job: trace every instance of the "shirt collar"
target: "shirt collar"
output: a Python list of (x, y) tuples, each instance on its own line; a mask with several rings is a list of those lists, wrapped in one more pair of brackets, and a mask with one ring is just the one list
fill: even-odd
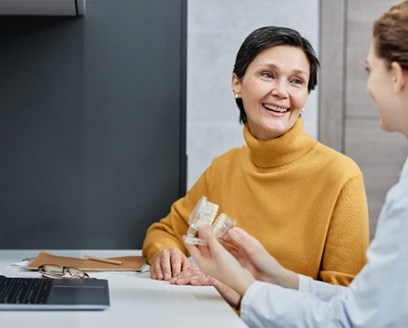
[(292, 129), (280, 137), (270, 140), (258, 140), (250, 132), (247, 123), (244, 127), (244, 137), (250, 152), (250, 158), (254, 165), (265, 168), (268, 167), (277, 167), (291, 162), (299, 158), (311, 149), (317, 142), (317, 141), (303, 131), (303, 119), (298, 119)]
[(403, 180), (408, 179), (408, 157), (405, 161), (404, 165), (403, 166), (402, 171), (401, 171), (399, 180)]

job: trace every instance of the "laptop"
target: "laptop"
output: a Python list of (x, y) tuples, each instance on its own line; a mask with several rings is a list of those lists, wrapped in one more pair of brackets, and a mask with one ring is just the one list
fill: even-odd
[(0, 275), (0, 310), (104, 310), (110, 307), (109, 287), (107, 279), (58, 279), (36, 278), (13, 278)]

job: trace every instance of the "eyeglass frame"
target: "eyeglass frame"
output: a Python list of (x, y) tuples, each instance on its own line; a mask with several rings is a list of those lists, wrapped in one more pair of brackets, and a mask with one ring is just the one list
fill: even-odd
[[(75, 267), (63, 266), (55, 264), (44, 264), (38, 267), (38, 272), (42, 274), (43, 277), (51, 279), (96, 279), (91, 277), (90, 278), (89, 274)], [(61, 270), (61, 274), (56, 273), (52, 273), (46, 270), (46, 266), (51, 266), (62, 269)], [(75, 270), (82, 275), (75, 274), (70, 270)], [(69, 274), (69, 276), (66, 275)]]

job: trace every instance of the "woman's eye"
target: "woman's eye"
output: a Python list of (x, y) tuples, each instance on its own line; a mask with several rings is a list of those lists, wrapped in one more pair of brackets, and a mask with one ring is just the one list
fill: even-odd
[(270, 72), (262, 72), (261, 75), (262, 77), (267, 78), (272, 78), (275, 76)]
[(295, 84), (300, 84), (300, 85), (304, 83), (303, 79), (297, 78), (293, 78), (291, 82)]

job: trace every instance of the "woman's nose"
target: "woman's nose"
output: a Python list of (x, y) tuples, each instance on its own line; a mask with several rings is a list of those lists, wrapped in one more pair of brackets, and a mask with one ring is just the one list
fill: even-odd
[(277, 80), (272, 87), (271, 94), (278, 97), (283, 98), (287, 97), (288, 95), (287, 86), (285, 82), (281, 80)]

